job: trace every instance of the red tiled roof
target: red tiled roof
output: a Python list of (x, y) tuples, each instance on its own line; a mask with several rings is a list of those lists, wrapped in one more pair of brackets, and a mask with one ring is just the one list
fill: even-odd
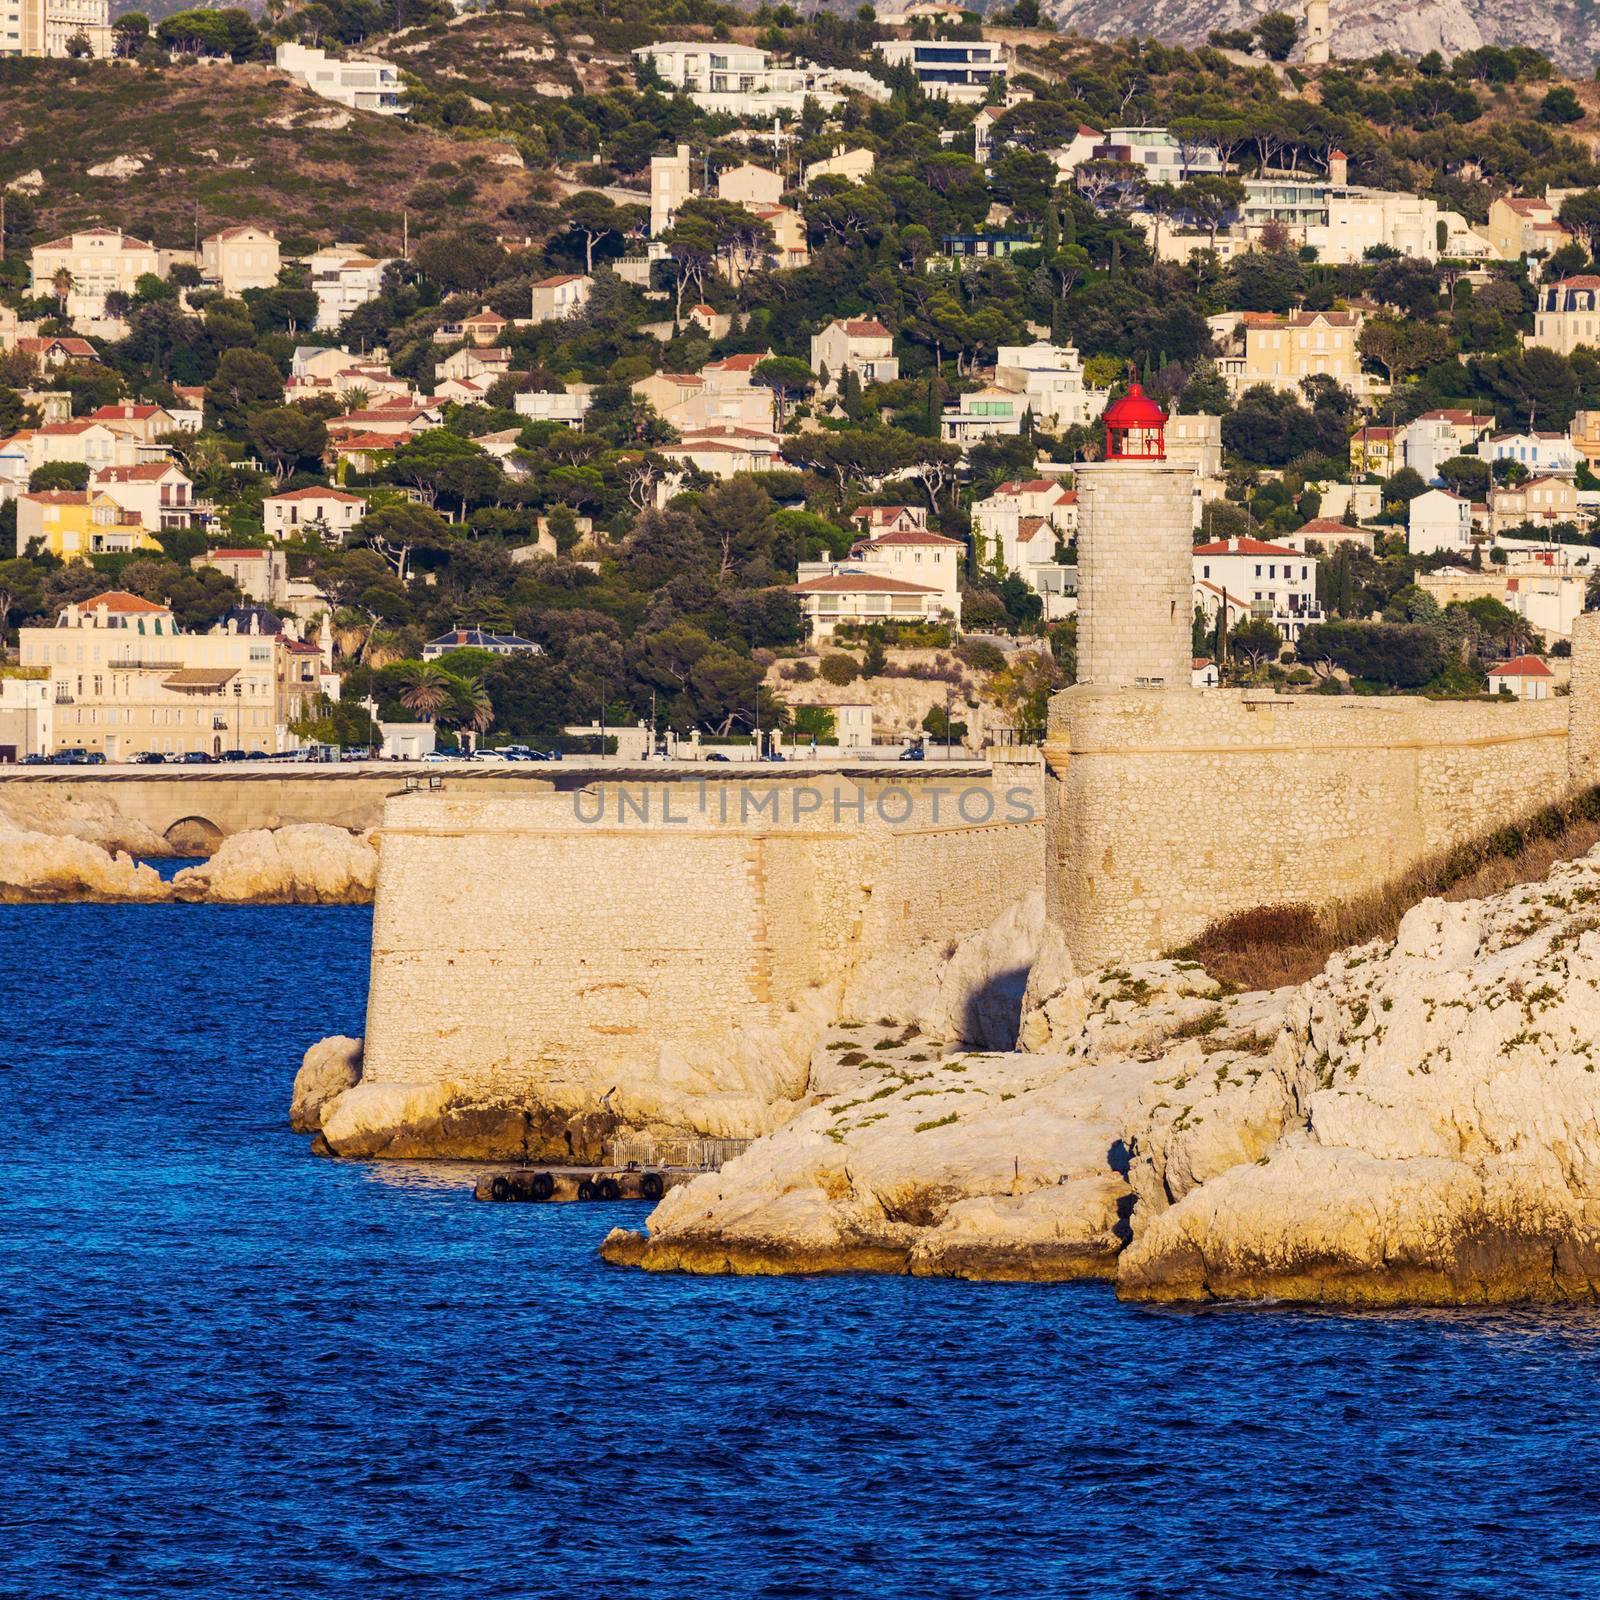
[(1529, 655), (1523, 655), (1503, 663), (1489, 670), (1488, 676), (1552, 677), (1553, 673), (1540, 658)]
[(113, 483), (142, 482), (155, 482), (172, 472), (182, 472), (174, 462), (160, 462), (129, 466), (114, 466), (97, 469), (91, 474), (91, 483), (98, 485)]
[(41, 337), (18, 338), (16, 346), (19, 352), (34, 355), (58, 346), (71, 355), (95, 359), (98, 353), (91, 342), (81, 338), (57, 336)]
[(1215, 541), (1194, 547), (1191, 554), (1215, 556), (1238, 555), (1258, 555), (1283, 556), (1292, 558), (1303, 557), (1303, 553), (1286, 547), (1265, 542), (1248, 537), (1241, 537), (1232, 541)]
[[(314, 499), (328, 499), (348, 503), (363, 503), (363, 497), (335, 488), (314, 487), (314, 485), (268, 497), (271, 502), (296, 502)], [(391, 436), (382, 436), (388, 443)]]
[(146, 420), (158, 414), (165, 414), (165, 408), (153, 405), (138, 405), (130, 403), (121, 403), (102, 406), (89, 414), (91, 420), (101, 421), (122, 420)]
[[(554, 275), (535, 282), (534, 287), (552, 288), (561, 286), (580, 279), (585, 275), (581, 274), (570, 273)], [(474, 319), (463, 319), (468, 322)]]
[(1358, 535), (1370, 536), (1370, 531), (1346, 524), (1335, 518), (1318, 518), (1304, 524), (1296, 532), (1303, 535), (1336, 534), (1347, 536)]
[(873, 536), (861, 542), (862, 546), (920, 545), (925, 546), (958, 546), (959, 541), (921, 529), (894, 530)]
[(1358, 319), (1354, 311), (1330, 311), (1313, 312), (1303, 311), (1282, 315), (1269, 313), (1243, 312), (1239, 318), (1247, 327), (1260, 328), (1310, 327), (1319, 317), (1331, 326), (1349, 327), (1355, 325)]
[(69, 490), (62, 490), (26, 492), (21, 497), (35, 504), (66, 505), (88, 505), (92, 498), (87, 490)]
[(707, 363), (701, 371), (750, 372), (762, 361), (768, 359), (770, 352), (760, 352), (734, 355)]
[(169, 608), (164, 604), (158, 604), (124, 591), (113, 590), (79, 603), (79, 610), (94, 610), (103, 609), (111, 612), (137, 614), (164, 612)]
[(890, 332), (883, 324), (875, 319), (844, 319), (842, 324), (847, 335), (853, 337), (891, 337)]
[(271, 553), (264, 549), (231, 549), (219, 548), (206, 552), (204, 559), (267, 559)]

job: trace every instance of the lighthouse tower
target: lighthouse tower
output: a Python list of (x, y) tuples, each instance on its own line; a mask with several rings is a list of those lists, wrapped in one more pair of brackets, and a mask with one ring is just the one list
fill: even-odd
[(1331, 49), (1330, 0), (1305, 0), (1305, 46), (1302, 59), (1306, 65), (1317, 65), (1326, 64), (1330, 61)]
[(1078, 507), (1079, 607), (1078, 682), (1099, 689), (1141, 688), (1175, 690), (1191, 686), (1193, 593), (1192, 528), (1193, 465), (1166, 460), (1164, 433), (1167, 416), (1136, 384), (1105, 412), (1106, 459), (1074, 468)]

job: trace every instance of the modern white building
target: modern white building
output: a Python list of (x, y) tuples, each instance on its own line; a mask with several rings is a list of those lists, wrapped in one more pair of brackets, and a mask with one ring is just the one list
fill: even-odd
[(988, 437), (1021, 434), (1024, 416), (1030, 408), (1027, 396), (998, 386), (989, 386), (960, 395), (957, 406), (943, 408), (941, 420), (941, 438), (965, 447)]
[(1086, 388), (1082, 360), (1077, 348), (1070, 344), (1057, 346), (1042, 340), (1026, 346), (1000, 346), (997, 351), (995, 386), (1024, 396), (1037, 421), (1055, 429), (1086, 425), (1104, 409), (1107, 391)]
[(936, 40), (884, 39), (874, 42), (874, 51), (891, 67), (907, 67), (927, 95), (960, 103), (981, 103), (987, 96), (990, 84), (1006, 76), (1009, 64), (1008, 46), (993, 40)]
[(1480, 415), (1464, 409), (1449, 409), (1425, 412), (1400, 432), (1401, 464), (1415, 470), (1429, 483), (1436, 481), (1442, 464), (1469, 451), (1475, 452), (1493, 427), (1495, 419), (1489, 415)]
[(557, 422), (569, 428), (580, 428), (591, 404), (592, 385), (574, 384), (564, 391), (530, 391), (517, 394), (513, 401), (513, 408), (518, 415), (533, 421), (546, 421)]
[(1165, 127), (1121, 127), (1108, 129), (1092, 153), (1095, 159), (1123, 162), (1138, 168), (1145, 185), (1177, 185), (1202, 175), (1219, 175), (1225, 171), (1225, 164), (1216, 148), (1208, 144), (1183, 140)]
[(666, 41), (637, 48), (632, 53), (637, 61), (648, 61), (666, 84), (686, 94), (702, 111), (747, 118), (793, 117), (801, 113), (809, 97), (827, 111), (835, 110), (854, 92), (882, 102), (891, 96), (887, 87), (863, 71), (825, 67), (804, 61), (778, 66), (766, 50), (725, 41)]
[(323, 50), (294, 43), (284, 43), (277, 46), (276, 61), (278, 68), (304, 84), (314, 94), (350, 109), (391, 116), (404, 114), (407, 109), (399, 69), (393, 63), (374, 57), (335, 58)]

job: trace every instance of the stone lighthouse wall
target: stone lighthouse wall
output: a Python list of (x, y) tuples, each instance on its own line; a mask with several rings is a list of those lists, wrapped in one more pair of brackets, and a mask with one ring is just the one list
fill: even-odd
[(1191, 677), (1193, 467), (1179, 463), (1115, 460), (1077, 466), (1073, 474), (1078, 499), (1079, 612), (1078, 681), (1099, 688), (1189, 688)]

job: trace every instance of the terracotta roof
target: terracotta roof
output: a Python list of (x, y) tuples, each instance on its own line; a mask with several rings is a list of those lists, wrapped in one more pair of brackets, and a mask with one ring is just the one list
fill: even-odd
[(16, 347), (20, 353), (37, 354), (54, 347), (60, 347), (69, 354), (91, 358), (97, 357), (97, 351), (91, 342), (81, 338), (62, 336), (19, 337)]
[(917, 514), (919, 508), (905, 504), (895, 504), (885, 505), (871, 504), (859, 506), (851, 514), (853, 520), (878, 521), (890, 521), (905, 513)]
[(926, 530), (913, 528), (882, 533), (860, 542), (864, 547), (901, 545), (906, 546), (914, 545), (944, 547), (958, 546), (961, 542)]
[(89, 414), (91, 420), (103, 421), (120, 420), (146, 420), (158, 414), (165, 414), (165, 408), (154, 405), (138, 405), (130, 403), (119, 403), (99, 407)]
[(47, 505), (88, 505), (92, 499), (91, 494), (86, 490), (69, 490), (62, 490), (27, 492), (20, 497), (34, 504)]
[(533, 287), (552, 288), (561, 286), (581, 279), (586, 275), (570, 273), (554, 275), (535, 282)]
[(1300, 328), (1309, 327), (1319, 318), (1331, 326), (1351, 327), (1359, 320), (1355, 311), (1328, 311), (1311, 312), (1303, 311), (1282, 315), (1268, 313), (1246, 312), (1241, 314), (1239, 320), (1248, 327), (1259, 328)]
[(1308, 522), (1295, 531), (1299, 534), (1311, 535), (1334, 534), (1345, 536), (1371, 536), (1371, 531), (1343, 523), (1340, 519), (1328, 518), (1318, 518)]
[(1600, 289), (1600, 276), (1592, 274), (1579, 274), (1552, 282), (1548, 287), (1565, 287), (1589, 289)]
[(105, 610), (115, 613), (137, 614), (164, 613), (169, 609), (165, 604), (155, 603), (125, 591), (112, 590), (79, 603), (79, 610)]
[(1194, 547), (1191, 554), (1214, 556), (1239, 555), (1258, 555), (1279, 556), (1304, 559), (1304, 554), (1284, 546), (1268, 543), (1249, 537), (1241, 537), (1233, 540), (1215, 541)]
[(158, 481), (169, 473), (182, 471), (175, 462), (158, 462), (131, 466), (114, 466), (97, 469), (91, 474), (91, 483), (98, 485), (117, 483)]
[(378, 449), (395, 449), (411, 437), (409, 433), (391, 434), (357, 433), (338, 441), (334, 446), (335, 452), (357, 452)]
[(849, 337), (877, 337), (884, 338), (891, 337), (890, 331), (876, 319), (842, 319), (840, 323)]
[[(364, 503), (363, 497), (336, 488), (312, 486), (298, 489), (267, 497), (268, 501), (277, 503), (329, 499), (346, 503)], [(384, 436), (386, 443), (390, 436)]]
[(736, 354), (707, 364), (700, 370), (704, 371), (741, 371), (746, 372), (751, 371), (762, 361), (768, 359), (770, 352)]
[(935, 588), (917, 585), (873, 574), (842, 573), (812, 579), (788, 587), (790, 592), (801, 594), (845, 593), (932, 594), (940, 592)]
[(1554, 675), (1541, 658), (1529, 655), (1523, 655), (1489, 669), (1488, 676), (1517, 676), (1534, 678), (1551, 677)]
[(272, 554), (269, 550), (255, 548), (235, 549), (218, 548), (205, 553), (204, 559), (266, 559)]
[(999, 485), (995, 492), (996, 496), (1004, 495), (1011, 496), (1046, 493), (1059, 486), (1056, 480), (1041, 478), (1025, 481), (1017, 480), (1005, 482)]
[(171, 688), (220, 688), (238, 675), (238, 668), (218, 668), (193, 667), (178, 669), (163, 680), (164, 686)]
[(95, 227), (36, 246), (34, 250), (48, 250), (71, 249), (75, 238), (98, 237), (113, 237), (119, 239), (119, 249), (149, 251), (155, 248), (149, 243), (121, 233), (117, 228)]
[(239, 238), (254, 234), (269, 239), (275, 237), (267, 231), (258, 229), (250, 225), (241, 225), (223, 229), (207, 237), (205, 242)]

